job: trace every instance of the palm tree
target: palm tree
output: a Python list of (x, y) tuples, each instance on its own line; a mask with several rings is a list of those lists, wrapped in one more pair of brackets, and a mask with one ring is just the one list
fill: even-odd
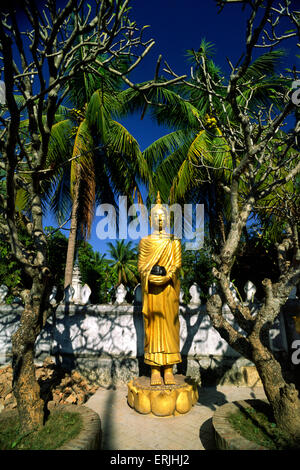
[[(149, 191), (153, 198), (158, 189), (164, 202), (194, 202), (205, 203), (211, 241), (216, 244), (225, 239), (226, 223), (229, 217), (229, 205), (227, 201), (230, 196), (223, 192), (222, 185), (230, 182), (232, 167), (242, 156), (238, 148), (234, 154), (230, 152), (228, 144), (221, 132), (219, 123), (230, 121), (233, 129), (235, 124), (233, 111), (229, 102), (224, 108), (216, 96), (226, 94), (226, 84), (221, 72), (212, 59), (214, 52), (214, 45), (203, 40), (198, 51), (191, 50), (186, 53), (192, 64), (192, 78), (189, 84), (177, 85), (172, 88), (153, 90), (147, 94), (148, 101), (154, 103), (150, 111), (159, 124), (167, 125), (173, 130), (168, 134), (153, 142), (143, 153), (149, 167), (154, 170), (154, 175), (149, 182)], [(282, 89), (287, 86), (281, 79), (274, 75), (274, 70), (284, 53), (278, 50), (264, 54), (254, 61), (239, 84), (243, 89), (241, 102), (250, 99), (250, 105), (253, 110), (259, 105), (269, 103), (273, 98), (273, 88)], [(144, 115), (147, 106), (137, 93), (126, 89), (127, 99), (131, 101), (131, 110), (140, 109)], [(214, 86), (215, 95), (209, 97), (207, 92), (198, 87), (192, 87), (204, 78), (204, 70), (208, 71)], [(246, 86), (251, 79), (251, 87)], [(274, 106), (280, 106), (275, 101)]]
[[(82, 72), (71, 82), (69, 90), (69, 99), (76, 105), (76, 109), (70, 110), (61, 121), (56, 124), (53, 128), (49, 154), (49, 160), (56, 163), (70, 161), (69, 165), (59, 172), (59, 179), (56, 177), (52, 179), (50, 206), (58, 216), (59, 220), (65, 218), (72, 205), (70, 232), (66, 262), (65, 281), (65, 288), (71, 283), (76, 244), (76, 239), (80, 237), (85, 239), (89, 237), (94, 213), (95, 204), (103, 202), (115, 204), (115, 196), (122, 194), (131, 198), (137, 191), (139, 202), (141, 198), (137, 180), (137, 175), (145, 176), (147, 168), (144, 163), (143, 156), (135, 139), (120, 123), (113, 119), (118, 113), (121, 108), (126, 108), (126, 103), (119, 94), (122, 89), (122, 82), (114, 76), (100, 69), (98, 80), (93, 74)], [(124, 67), (125, 59), (115, 64), (120, 68)], [(71, 140), (73, 146), (68, 145)]]
[(108, 251), (112, 259), (109, 262), (113, 270), (117, 273), (118, 279), (118, 286), (122, 283), (126, 286), (127, 285), (134, 285), (138, 283), (137, 258), (137, 253), (135, 248), (132, 248), (132, 242), (130, 241), (126, 243), (123, 239), (121, 241), (117, 240), (115, 245), (110, 242), (108, 243), (109, 249)]

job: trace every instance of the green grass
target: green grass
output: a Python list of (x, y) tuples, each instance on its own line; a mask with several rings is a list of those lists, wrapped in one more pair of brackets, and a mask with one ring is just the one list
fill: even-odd
[(271, 410), (266, 407), (264, 410), (259, 410), (252, 407), (247, 407), (229, 415), (228, 420), (234, 429), (247, 439), (260, 445), (272, 450), (277, 450), (292, 449), (293, 445), (285, 434), (280, 430), (278, 428), (274, 420)]
[(25, 434), (20, 433), (20, 426), (18, 416), (11, 418), (5, 418), (1, 419), (0, 438), (0, 450), (52, 450), (57, 448), (77, 436), (82, 428), (82, 419), (79, 413), (56, 411), (54, 410), (49, 416), (43, 428), (38, 431)]

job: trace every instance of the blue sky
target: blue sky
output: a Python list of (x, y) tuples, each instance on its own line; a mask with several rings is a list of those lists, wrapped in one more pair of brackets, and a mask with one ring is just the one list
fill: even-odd
[[(246, 20), (249, 12), (248, 7), (243, 12), (240, 4), (230, 4), (219, 14), (215, 0), (162, 0), (132, 0), (130, 4), (132, 8), (130, 17), (135, 20), (139, 26), (150, 25), (145, 32), (145, 39), (154, 38), (155, 44), (149, 54), (141, 63), (131, 76), (132, 81), (139, 82), (151, 79), (154, 74), (157, 59), (160, 53), (177, 74), (189, 74), (189, 67), (185, 57), (187, 49), (198, 49), (202, 38), (215, 44), (216, 53), (214, 59), (216, 64), (223, 70), (224, 74), (230, 74), (230, 69), (226, 57), (235, 65), (244, 49)], [(139, 115), (134, 115), (121, 121), (138, 141), (142, 151), (155, 140), (169, 131), (165, 127), (158, 127), (147, 115), (141, 120)], [(99, 240), (96, 234), (96, 227), (100, 217), (95, 217), (89, 242), (93, 248), (101, 253), (106, 252), (106, 241)], [(56, 225), (52, 218), (47, 216), (45, 220), (45, 225)], [(289, 42), (284, 45), (290, 53)], [(286, 66), (292, 66), (287, 59)]]

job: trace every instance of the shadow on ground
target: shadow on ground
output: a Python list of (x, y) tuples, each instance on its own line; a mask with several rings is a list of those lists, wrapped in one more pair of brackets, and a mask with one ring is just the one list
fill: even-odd
[(114, 443), (114, 437), (115, 433), (114, 424), (114, 417), (113, 415), (115, 411), (114, 408), (115, 399), (116, 395), (113, 387), (109, 388), (111, 389), (111, 393), (107, 394), (107, 400), (106, 405), (104, 408), (104, 412), (101, 417), (102, 429), (102, 439), (101, 450), (115, 450)]
[(215, 450), (216, 448), (215, 438), (214, 429), (212, 423), (212, 418), (208, 418), (205, 422), (204, 421), (200, 428), (199, 435), (200, 440), (205, 450)]
[(199, 387), (198, 392), (198, 400), (196, 404), (196, 406), (205, 406), (214, 411), (220, 406), (228, 402), (228, 401), (225, 394), (216, 389), (216, 387)]

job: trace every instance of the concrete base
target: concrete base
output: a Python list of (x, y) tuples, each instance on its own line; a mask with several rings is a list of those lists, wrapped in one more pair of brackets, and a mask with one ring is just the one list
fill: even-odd
[(130, 407), (134, 408), (138, 412), (142, 414), (149, 414), (151, 413), (158, 417), (175, 416), (185, 414), (189, 412), (198, 399), (198, 393), (197, 384), (193, 381), (181, 375), (175, 375), (176, 384), (172, 385), (163, 385), (151, 386), (149, 377), (139, 377), (132, 380), (128, 383), (128, 396), (127, 401)]
[(261, 410), (262, 404), (265, 407), (269, 406), (267, 400), (253, 399), (246, 399), (248, 400), (234, 401), (220, 406), (214, 413), (212, 420), (212, 422), (215, 434), (216, 447), (220, 450), (267, 450), (269, 449), (252, 441), (250, 441), (244, 437), (237, 431), (233, 427), (228, 420), (229, 415), (246, 408), (252, 408)]

